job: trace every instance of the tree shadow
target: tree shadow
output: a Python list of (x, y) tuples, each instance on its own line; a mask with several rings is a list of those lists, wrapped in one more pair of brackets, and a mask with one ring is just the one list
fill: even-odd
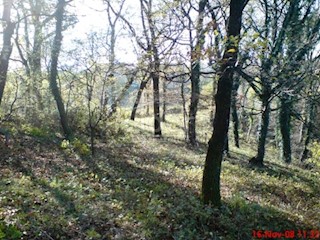
[[(219, 211), (201, 204), (199, 190), (185, 186), (171, 175), (163, 174), (154, 170), (135, 165), (125, 160), (119, 160), (115, 161), (110, 161), (108, 164), (119, 172), (125, 191), (113, 194), (112, 198), (122, 201), (124, 207), (129, 215), (136, 221), (140, 222), (142, 228), (150, 234), (150, 239), (200, 239), (215, 239), (211, 236), (221, 237), (224, 239), (252, 239), (252, 230), (263, 230), (284, 231), (290, 229), (299, 229), (308, 227), (301, 223), (297, 223), (290, 219), (290, 215), (275, 208), (265, 207), (253, 202), (248, 201), (243, 198), (236, 197), (224, 200), (224, 206)], [(135, 201), (138, 197), (139, 201)]]
[[(292, 220), (290, 214), (276, 208), (266, 207), (245, 199), (236, 195), (228, 199), (224, 199), (223, 206), (220, 210), (202, 205), (199, 189), (185, 185), (186, 180), (172, 174), (167, 174), (151, 166), (161, 159), (173, 162), (174, 166), (182, 170), (187, 166), (201, 166), (185, 159), (186, 158), (172, 155), (168, 158), (167, 153), (157, 154), (151, 149), (144, 149), (136, 142), (125, 145), (121, 145), (114, 149), (108, 149), (105, 145), (97, 146), (97, 155), (104, 158), (83, 158), (80, 163), (84, 165), (79, 171), (79, 165), (66, 157), (65, 161), (71, 161), (71, 166), (77, 175), (76, 170), (84, 173), (98, 175), (95, 180), (85, 182), (89, 189), (102, 185), (105, 189), (95, 191), (99, 195), (86, 202), (81, 203), (87, 208), (97, 206), (97, 211), (88, 212), (87, 209), (79, 209), (81, 202), (73, 194), (73, 189), (54, 188), (47, 182), (43, 181), (36, 171), (46, 168), (53, 177), (59, 174), (66, 173), (66, 169), (58, 162), (52, 160), (50, 164), (40, 164), (34, 169), (32, 164), (25, 159), (18, 158), (9, 166), (14, 171), (19, 171), (31, 178), (32, 182), (46, 192), (50, 192), (60, 207), (65, 209), (64, 213), (57, 212), (55, 218), (70, 216), (74, 221), (72, 228), (68, 233), (69, 226), (60, 226), (63, 230), (50, 226), (41, 226), (53, 239), (85, 239), (87, 230), (94, 229), (99, 235), (98, 239), (225, 239), (252, 239), (252, 230), (268, 230), (279, 231), (309, 228), (305, 224)], [(158, 140), (168, 148), (174, 144), (178, 147), (188, 149), (186, 145), (171, 138)], [(30, 233), (29, 239), (51, 239), (44, 236), (36, 237), (36, 233)], [(140, 159), (136, 164), (133, 158)], [(52, 218), (53, 222), (58, 221)]]
[(283, 178), (287, 179), (291, 179), (296, 182), (303, 182), (307, 184), (314, 192), (317, 192), (320, 188), (320, 184), (317, 182), (305, 176), (300, 172), (291, 168), (289, 167), (291, 166), (286, 167), (280, 164), (273, 162), (268, 161), (266, 160), (263, 167), (255, 166), (250, 164), (248, 160), (250, 157), (246, 155), (238, 153), (232, 152), (233, 151), (229, 152), (231, 153), (230, 157), (226, 158), (225, 159), (225, 160), (234, 165), (238, 165), (246, 169), (251, 170), (255, 169), (254, 170), (260, 173), (266, 173), (270, 176), (275, 177), (280, 179)]

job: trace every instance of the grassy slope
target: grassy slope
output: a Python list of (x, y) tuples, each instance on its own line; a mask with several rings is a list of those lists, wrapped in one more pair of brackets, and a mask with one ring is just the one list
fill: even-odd
[[(11, 149), (1, 149), (0, 174), (0, 238), (7, 239), (9, 235), (23, 233), (23, 239), (231, 239), (252, 239), (252, 230), (274, 230), (272, 231), (319, 229), (320, 188), (319, 169), (305, 170), (293, 165), (287, 166), (279, 162), (274, 155), (267, 155), (266, 169), (251, 169), (246, 161), (255, 154), (250, 144), (239, 150), (231, 147), (231, 156), (223, 162), (222, 179), (222, 191), (224, 206), (220, 211), (202, 206), (199, 200), (203, 164), (205, 156), (205, 144), (196, 149), (191, 149), (183, 140), (183, 130), (177, 126), (183, 121), (177, 117), (168, 116), (168, 123), (163, 125), (164, 138), (156, 139), (152, 137), (152, 118), (139, 119), (135, 122), (126, 121), (119, 130), (117, 139), (109, 139), (107, 143), (98, 143), (97, 157), (80, 159), (74, 152), (65, 152), (54, 141), (41, 138), (22, 136), (15, 139), (15, 143)], [(202, 128), (198, 136), (203, 143), (209, 138), (205, 133), (208, 129)], [(199, 125), (209, 126), (204, 117), (199, 116)], [(4, 226), (11, 223), (12, 227)]]

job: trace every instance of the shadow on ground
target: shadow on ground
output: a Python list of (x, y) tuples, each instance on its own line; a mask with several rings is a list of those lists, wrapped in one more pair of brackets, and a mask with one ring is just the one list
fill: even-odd
[[(47, 146), (47, 151), (38, 159), (39, 152), (35, 152), (31, 147), (28, 151), (18, 151), (17, 155), (11, 154), (11, 161), (3, 161), (1, 167), (7, 171), (7, 176), (20, 178), (28, 176), (31, 181), (30, 185), (19, 186), (19, 181), (7, 184), (8, 178), (2, 178), (0, 182), (1, 192), (5, 192), (12, 201), (6, 201), (0, 202), (0, 208), (5, 209), (11, 207), (17, 208), (19, 217), (16, 222), (20, 229), (25, 232), (26, 239), (161, 239), (252, 239), (252, 230), (262, 230), (283, 231), (293, 229), (305, 229), (309, 227), (290, 219), (290, 215), (275, 208), (265, 207), (237, 196), (225, 200), (222, 208), (218, 210), (201, 204), (199, 191), (200, 187), (186, 187), (184, 183), (188, 179), (180, 179), (178, 175), (169, 175), (160, 171), (159, 160), (172, 162), (179, 171), (183, 171), (186, 166), (201, 167), (201, 157), (205, 152), (203, 148), (191, 149), (184, 143), (175, 139), (136, 138), (131, 142), (121, 143), (111, 148), (105, 145), (98, 146), (96, 156), (78, 160), (71, 156), (66, 156), (54, 145)], [(277, 165), (277, 169), (268, 168), (257, 171), (268, 171), (272, 174), (282, 173), (289, 177), (293, 175)], [(242, 156), (228, 159), (232, 164), (239, 164), (245, 168), (250, 168), (241, 162)], [(154, 147), (161, 145), (163, 149), (169, 149), (162, 154), (151, 147), (145, 147), (144, 144), (150, 144)], [(192, 153), (199, 161), (193, 162), (186, 157)], [(182, 154), (171, 154), (168, 159), (168, 153), (175, 152), (179, 150)], [(300, 181), (305, 181), (304, 177), (299, 175)], [(18, 187), (27, 188), (27, 193)], [(1, 219), (7, 217), (1, 214)]]

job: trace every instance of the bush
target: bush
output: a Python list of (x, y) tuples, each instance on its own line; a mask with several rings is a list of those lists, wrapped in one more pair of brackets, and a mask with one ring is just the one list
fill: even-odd
[(49, 137), (50, 134), (49, 133), (47, 129), (43, 129), (41, 128), (35, 127), (28, 125), (24, 124), (23, 126), (22, 124), (22, 129), (25, 133), (25, 134), (29, 135), (33, 137), (37, 137), (44, 138)]
[(3, 222), (0, 222), (0, 240), (11, 240), (20, 239), (22, 235), (21, 231), (17, 229), (17, 227), (11, 224), (9, 225), (4, 224)]
[(65, 150), (68, 154), (72, 154), (70, 153), (75, 152), (79, 154), (84, 157), (84, 156), (88, 156), (90, 153), (90, 147), (85, 143), (79, 139), (77, 138), (76, 138), (71, 141), (71, 142), (67, 140), (63, 140), (61, 143), (60, 147)]
[(311, 153), (311, 157), (308, 160), (309, 163), (311, 163), (316, 166), (320, 168), (320, 143), (318, 142), (313, 142), (311, 145), (310, 149)]

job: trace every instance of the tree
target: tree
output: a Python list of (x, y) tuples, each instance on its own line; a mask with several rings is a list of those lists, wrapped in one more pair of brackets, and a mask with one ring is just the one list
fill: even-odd
[[(320, 73), (317, 74), (316, 68), (319, 67), (319, 60), (314, 60), (320, 57), (318, 56), (311, 57), (315, 54), (312, 52), (308, 58), (308, 66), (309, 64), (308, 71), (309, 75), (307, 80), (308, 80), (305, 84), (306, 86), (304, 90), (304, 94), (301, 94), (302, 99), (305, 99), (306, 117), (302, 119), (305, 130), (305, 134), (300, 134), (304, 136), (304, 140), (302, 153), (300, 159), (301, 162), (304, 162), (310, 155), (309, 145), (314, 138), (315, 138), (316, 124), (314, 120), (316, 119), (316, 106), (319, 101), (319, 93)], [(303, 139), (303, 136), (301, 136), (301, 143)]]
[[(200, 79), (201, 67), (200, 62), (205, 39), (203, 26), (203, 22), (205, 13), (205, 9), (208, 3), (208, 0), (200, 0), (199, 2), (198, 17), (196, 27), (196, 42), (197, 43), (193, 44), (192, 33), (192, 29), (189, 29), (190, 33), (191, 58), (191, 70), (190, 74), (191, 86), (191, 94), (189, 114), (188, 131), (189, 140), (192, 145), (196, 145), (196, 117), (197, 113), (200, 94)], [(192, 21), (189, 15), (189, 21)]]
[[(45, 41), (52, 36), (52, 33), (45, 33), (44, 30), (54, 17), (54, 14), (47, 14), (53, 10), (51, 5), (41, 0), (34, 0), (36, 1), (18, 2), (18, 10), (19, 20), (15, 42), (21, 59), (21, 62), (25, 69), (26, 76), (24, 80), (26, 84), (26, 99), (25, 103), (26, 107), (26, 117), (36, 117), (36, 108), (39, 110), (43, 110), (44, 104), (41, 91), (44, 78), (42, 71), (42, 66), (43, 50), (45, 47)], [(20, 25), (24, 32), (23, 34), (19, 35)]]
[(72, 133), (68, 123), (67, 115), (65, 109), (62, 97), (58, 86), (57, 79), (58, 71), (57, 66), (58, 68), (58, 62), (59, 54), (61, 49), (62, 41), (62, 29), (64, 12), (66, 1), (64, 0), (58, 0), (57, 8), (55, 14), (56, 25), (55, 32), (51, 53), (51, 59), (50, 74), (49, 78), (50, 82), (50, 87), (53, 95), (56, 102), (60, 117), (60, 121), (65, 135), (67, 139), (71, 138)]
[[(274, 98), (279, 97), (281, 110), (279, 115), (283, 146), (283, 155), (287, 163), (291, 161), (290, 125), (291, 115), (291, 104), (290, 95), (297, 93), (303, 84), (305, 71), (301, 66), (306, 55), (313, 47), (317, 42), (320, 23), (319, 19), (315, 14), (318, 10), (314, 7), (316, 1), (303, 1), (295, 0), (290, 2), (276, 1), (271, 3), (267, 1), (261, 2), (264, 16), (264, 22), (260, 25), (256, 23), (255, 15), (251, 15), (248, 21), (253, 25), (254, 32), (251, 37), (246, 39), (247, 45), (251, 48), (243, 50), (246, 59), (250, 61), (246, 67), (238, 67), (238, 73), (248, 82), (250, 86), (255, 92), (261, 102), (261, 116), (259, 128), (259, 134), (257, 155), (249, 161), (253, 164), (262, 166), (265, 154), (265, 149), (272, 105), (271, 104)], [(250, 69), (251, 74), (245, 73), (244, 68)], [(295, 36), (298, 28), (300, 32), (299, 36)]]
[(228, 131), (232, 89), (234, 68), (237, 60), (238, 47), (242, 22), (242, 13), (247, 3), (247, 0), (231, 0), (230, 5), (230, 10), (229, 21), (227, 27), (227, 40), (219, 71), (219, 77), (217, 93), (215, 99), (216, 108), (213, 126), (213, 133), (210, 139), (204, 167), (202, 186), (202, 196), (205, 204), (211, 203), (215, 206), (221, 206), (220, 183), (221, 164), (223, 156), (224, 144)]
[[(161, 61), (160, 63), (159, 42), (158, 44), (159, 38), (158, 33), (156, 26), (156, 22), (154, 16), (155, 11), (153, 8), (153, 0), (143, 1), (145, 0), (140, 0), (140, 15), (142, 30), (144, 37), (145, 41), (141, 41), (141, 37), (139, 37), (135, 29), (131, 23), (123, 16), (118, 13), (118, 15), (125, 23), (128, 27), (131, 33), (135, 39), (139, 47), (145, 52), (144, 56), (148, 61), (148, 65), (147, 70), (149, 73), (149, 75), (153, 82), (153, 91), (154, 123), (154, 134), (157, 136), (161, 136), (161, 130), (160, 107), (160, 90), (159, 86), (160, 74), (160, 69)], [(134, 120), (136, 110), (140, 100), (143, 89), (146, 87), (147, 81), (143, 80), (141, 84), (135, 104), (131, 115), (131, 119)], [(110, 9), (116, 14), (116, 12), (112, 6), (109, 1), (106, 1)]]
[[(107, 4), (108, 29), (107, 41), (109, 46), (109, 65), (110, 71), (109, 71), (111, 75), (114, 75), (116, 60), (116, 52), (115, 54), (116, 47), (116, 43), (118, 35), (116, 31), (117, 31), (117, 24), (120, 18), (125, 2), (125, 0), (121, 0), (119, 3), (118, 9), (116, 12), (114, 8), (111, 8), (111, 4), (110, 1), (105, 1)], [(111, 103), (116, 105), (115, 100), (116, 102), (115, 95), (116, 97), (115, 88), (115, 82), (111, 82)], [(111, 15), (114, 14), (114, 16)]]
[(3, 39), (2, 48), (0, 56), (0, 106), (3, 97), (3, 93), (5, 88), (6, 83), (10, 57), (12, 50), (12, 48), (11, 39), (14, 32), (15, 27), (15, 23), (11, 21), (11, 9), (13, 4), (13, 0), (3, 0), (3, 14), (2, 19), (4, 28), (3, 33)]

